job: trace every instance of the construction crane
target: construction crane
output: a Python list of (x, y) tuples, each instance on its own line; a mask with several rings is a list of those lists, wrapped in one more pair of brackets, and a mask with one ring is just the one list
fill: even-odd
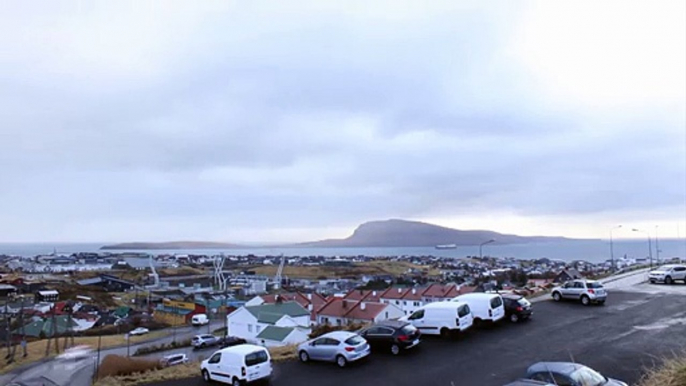
[(228, 279), (223, 271), (226, 259), (226, 256), (222, 253), (219, 257), (215, 256), (213, 260), (214, 272), (214, 281), (216, 286), (219, 291), (225, 291), (227, 286)]
[(274, 279), (275, 285), (275, 289), (280, 289), (282, 281), (282, 277), (283, 269), (285, 264), (285, 260), (286, 260), (283, 254), (281, 254), (281, 260), (275, 276)]

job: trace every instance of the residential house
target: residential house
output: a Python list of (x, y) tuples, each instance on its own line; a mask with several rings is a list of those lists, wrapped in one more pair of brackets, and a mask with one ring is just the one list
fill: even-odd
[(555, 277), (554, 282), (559, 283), (563, 283), (571, 280), (582, 279), (585, 277), (577, 270), (573, 268), (567, 268), (565, 269), (564, 269)]
[(310, 312), (310, 316), (311, 324), (315, 324), (316, 320), (315, 312), (326, 303), (326, 299), (321, 295), (317, 293), (309, 293), (305, 294), (300, 292), (295, 292), (293, 293), (287, 293), (264, 295), (259, 295), (246, 302), (245, 306), (252, 306), (264, 304), (275, 304), (281, 301), (293, 301), (299, 304)]
[[(269, 337), (270, 344), (279, 345), (298, 343), (306, 340), (310, 332), (310, 312), (296, 302), (278, 302), (274, 304), (264, 304), (252, 306), (242, 306), (227, 316), (228, 335), (240, 337), (250, 342), (259, 343)], [(291, 331), (272, 329), (261, 338), (257, 337), (269, 326), (291, 329)], [(284, 338), (279, 340), (276, 338)]]
[(38, 302), (53, 302), (58, 300), (59, 296), (59, 292), (55, 290), (41, 290), (36, 292), (35, 296), (35, 300)]
[(410, 288), (392, 287), (385, 291), (380, 295), (380, 299), (381, 303), (389, 304), (393, 304), (402, 310), (406, 316), (405, 308), (407, 305), (408, 300), (403, 299), (411, 289)]
[(318, 324), (327, 324), (340, 326), (355, 323), (374, 323), (389, 319), (396, 319), (405, 316), (403, 312), (397, 305), (377, 302), (371, 302), (366, 300), (351, 300), (343, 298), (333, 298), (317, 311), (317, 320)]
[(134, 288), (135, 284), (132, 282), (118, 278), (117, 276), (105, 274), (101, 274), (94, 278), (85, 279), (77, 281), (77, 284), (84, 286), (95, 286), (100, 287), (107, 291), (116, 292), (121, 292), (130, 290)]
[(280, 346), (293, 345), (301, 343), (309, 339), (309, 334), (308, 330), (297, 328), (272, 326), (270, 325), (265, 328), (258, 334), (256, 338), (259, 343), (267, 347)]

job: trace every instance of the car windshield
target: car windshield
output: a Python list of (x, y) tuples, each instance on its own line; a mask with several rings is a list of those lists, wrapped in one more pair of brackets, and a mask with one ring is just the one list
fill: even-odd
[(345, 343), (349, 345), (354, 346), (358, 345), (364, 342), (364, 338), (363, 340), (360, 336), (355, 335), (345, 340)]
[(598, 386), (602, 385), (606, 383), (606, 378), (597, 372), (589, 368), (585, 367), (582, 367), (577, 370), (571, 374), (571, 378), (575, 381), (581, 386)]
[(587, 282), (587, 288), (591, 288), (595, 289), (598, 288), (603, 288), (602, 284), (599, 282)]

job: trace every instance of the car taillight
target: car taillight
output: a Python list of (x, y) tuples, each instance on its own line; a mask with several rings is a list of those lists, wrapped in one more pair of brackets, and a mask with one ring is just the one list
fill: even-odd
[(492, 317), (492, 310), (490, 309), (488, 310), (489, 316), (490, 317)]
[(404, 342), (408, 340), (409, 338), (409, 336), (405, 335), (399, 335), (397, 339), (402, 342)]
[(353, 347), (345, 347), (345, 351), (350, 352), (354, 351), (356, 349)]
[(523, 311), (523, 307), (520, 306), (516, 308), (516, 311), (520, 312)]
[(588, 289), (588, 291), (590, 294), (594, 294), (594, 290), (592, 289)]
[(241, 371), (242, 376), (246, 376), (246, 370), (244, 366), (243, 368), (242, 366)]

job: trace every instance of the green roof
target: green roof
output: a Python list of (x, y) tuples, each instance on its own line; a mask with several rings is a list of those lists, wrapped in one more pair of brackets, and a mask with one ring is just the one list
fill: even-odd
[(262, 339), (276, 341), (280, 342), (284, 340), (291, 332), (293, 332), (294, 328), (288, 327), (284, 327), (268, 326), (259, 334), (257, 336), (258, 339)]
[(256, 306), (249, 306), (245, 308), (257, 318), (259, 322), (270, 324), (273, 324), (286, 315), (293, 317), (307, 316), (311, 315), (308, 311), (296, 302), (283, 302), (285, 303), (273, 304), (264, 304)]
[[(40, 337), (42, 331), (45, 337), (49, 337), (53, 334), (52, 323), (52, 317), (50, 317), (45, 319), (32, 322), (24, 326), (24, 331), (26, 336)], [(79, 325), (72, 319), (70, 324), (69, 321), (68, 316), (61, 315), (55, 317), (55, 332), (59, 335), (66, 333), (69, 330), (68, 325), (73, 329)], [(17, 336), (22, 334), (22, 330), (21, 327), (11, 332)]]

